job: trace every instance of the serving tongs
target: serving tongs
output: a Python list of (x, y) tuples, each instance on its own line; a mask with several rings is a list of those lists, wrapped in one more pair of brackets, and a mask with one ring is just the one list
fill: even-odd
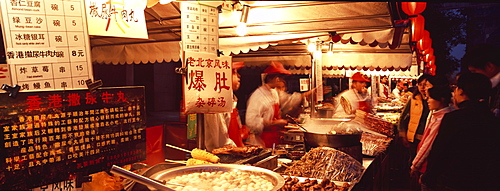
[(300, 123), (296, 121), (293, 117), (288, 114), (285, 115), (285, 116), (290, 119), (293, 123), (300, 127), (303, 131), (308, 132), (307, 129), (306, 129), (301, 125), (300, 124)]
[(176, 190), (172, 189), (165, 185), (166, 184), (170, 185), (181, 186), (183, 187), (184, 185), (172, 183), (169, 183), (165, 181), (161, 181), (148, 178), (149, 177), (142, 176), (127, 170), (115, 165), (114, 164), (111, 168), (110, 172), (117, 174), (123, 177), (148, 186), (164, 191), (174, 191)]

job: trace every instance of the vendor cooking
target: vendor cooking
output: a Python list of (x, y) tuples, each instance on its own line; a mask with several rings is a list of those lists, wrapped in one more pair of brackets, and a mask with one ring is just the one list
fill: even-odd
[(249, 139), (249, 144), (264, 146), (269, 148), (273, 146), (273, 144), (279, 144), (284, 130), (285, 132), (284, 126), (288, 123), (287, 120), (281, 118), (278, 92), (275, 88), (279, 86), (284, 80), (284, 77), (291, 74), (291, 72), (285, 69), (282, 63), (274, 61), (271, 61), (270, 65), (263, 71), (266, 75), (264, 79), (264, 84), (257, 88), (251, 95), (248, 100), (246, 115), (246, 124), (249, 128), (251, 132)]
[(336, 98), (336, 110), (333, 117), (346, 117), (353, 116), (357, 109), (372, 113), (371, 98), (366, 88), (367, 84), (370, 80), (359, 72), (357, 72), (351, 77), (352, 81), (351, 89), (346, 90), (338, 95)]

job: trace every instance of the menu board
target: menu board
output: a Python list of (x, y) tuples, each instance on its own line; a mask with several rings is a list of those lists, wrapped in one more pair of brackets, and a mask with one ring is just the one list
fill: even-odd
[(0, 137), (0, 173), (0, 190), (10, 190), (29, 189), (74, 178), (78, 175), (86, 176), (93, 173), (110, 169), (112, 165), (123, 165), (145, 160), (146, 151), (145, 136), (145, 112), (144, 87), (121, 87), (119, 88), (101, 88), (92, 93), (86, 90), (22, 92), (15, 99), (4, 93), (0, 94)]
[(90, 50), (86, 19), (84, 1), (78, 0), (0, 0), (2, 29), (4, 40), (6, 53), (6, 61), (9, 66), (11, 73), (12, 85), (16, 84), (21, 86), (21, 91), (55, 90), (82, 89), (86, 88), (85, 80), (89, 79), (93, 79), (90, 56)]
[(217, 54), (218, 44), (219, 40), (218, 33), (218, 15), (219, 17), (218, 9), (215, 7), (201, 4), (197, 1), (184, 1), (180, 2), (181, 12), (181, 18), (183, 50), (185, 51), (202, 52)]

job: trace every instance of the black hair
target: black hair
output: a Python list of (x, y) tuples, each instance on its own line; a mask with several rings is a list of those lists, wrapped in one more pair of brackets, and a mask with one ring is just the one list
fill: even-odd
[[(422, 75), (417, 79), (417, 83), (421, 83), (422, 81), (426, 80), (431, 77), (433, 76), (429, 74), (424, 74)], [(413, 93), (413, 98), (415, 99), (417, 95), (421, 94), (420, 93), (419, 89), (417, 88), (416, 87)]]
[(451, 99), (452, 95), (451, 96), (451, 91), (450, 87), (434, 87), (429, 89), (428, 90), (428, 96), (435, 100), (437, 100), (443, 102), (447, 105), (451, 103)]
[(437, 76), (433, 76), (427, 79), (428, 82), (434, 86), (432, 87), (449, 87), (450, 84), (448, 79), (444, 76), (440, 75), (435, 75)]
[(462, 59), (462, 65), (466, 67), (471, 67), (481, 69), (485, 69), (486, 66), (488, 62), (490, 62), (496, 66), (500, 66), (500, 48), (497, 46), (491, 44), (481, 43), (477, 44), (466, 50), (466, 52)]
[(465, 73), (460, 75), (457, 81), (457, 88), (463, 89), (463, 93), (469, 97), (469, 99), (474, 100), (487, 99), (490, 95), (492, 91), (492, 87), (491, 82), (488, 77), (482, 74), (476, 73)]
[(272, 80), (278, 77), (279, 78), (280, 78), (284, 80), (286, 75), (285, 74), (277, 73), (269, 73), (265, 76), (264, 81), (264, 83), (268, 83)]

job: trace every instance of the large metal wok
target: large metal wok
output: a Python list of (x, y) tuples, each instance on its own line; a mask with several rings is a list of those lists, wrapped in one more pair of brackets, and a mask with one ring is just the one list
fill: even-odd
[(244, 171), (256, 175), (260, 175), (266, 177), (266, 179), (272, 183), (274, 187), (273, 187), (272, 191), (276, 191), (280, 189), (285, 183), (284, 179), (281, 175), (277, 173), (263, 168), (252, 166), (246, 165), (224, 164), (209, 164), (205, 165), (201, 165), (185, 166), (177, 167), (158, 172), (152, 175), (151, 178), (156, 180), (163, 181), (167, 181), (181, 175), (189, 174), (199, 172), (214, 172), (220, 171), (224, 172), (233, 171)]

